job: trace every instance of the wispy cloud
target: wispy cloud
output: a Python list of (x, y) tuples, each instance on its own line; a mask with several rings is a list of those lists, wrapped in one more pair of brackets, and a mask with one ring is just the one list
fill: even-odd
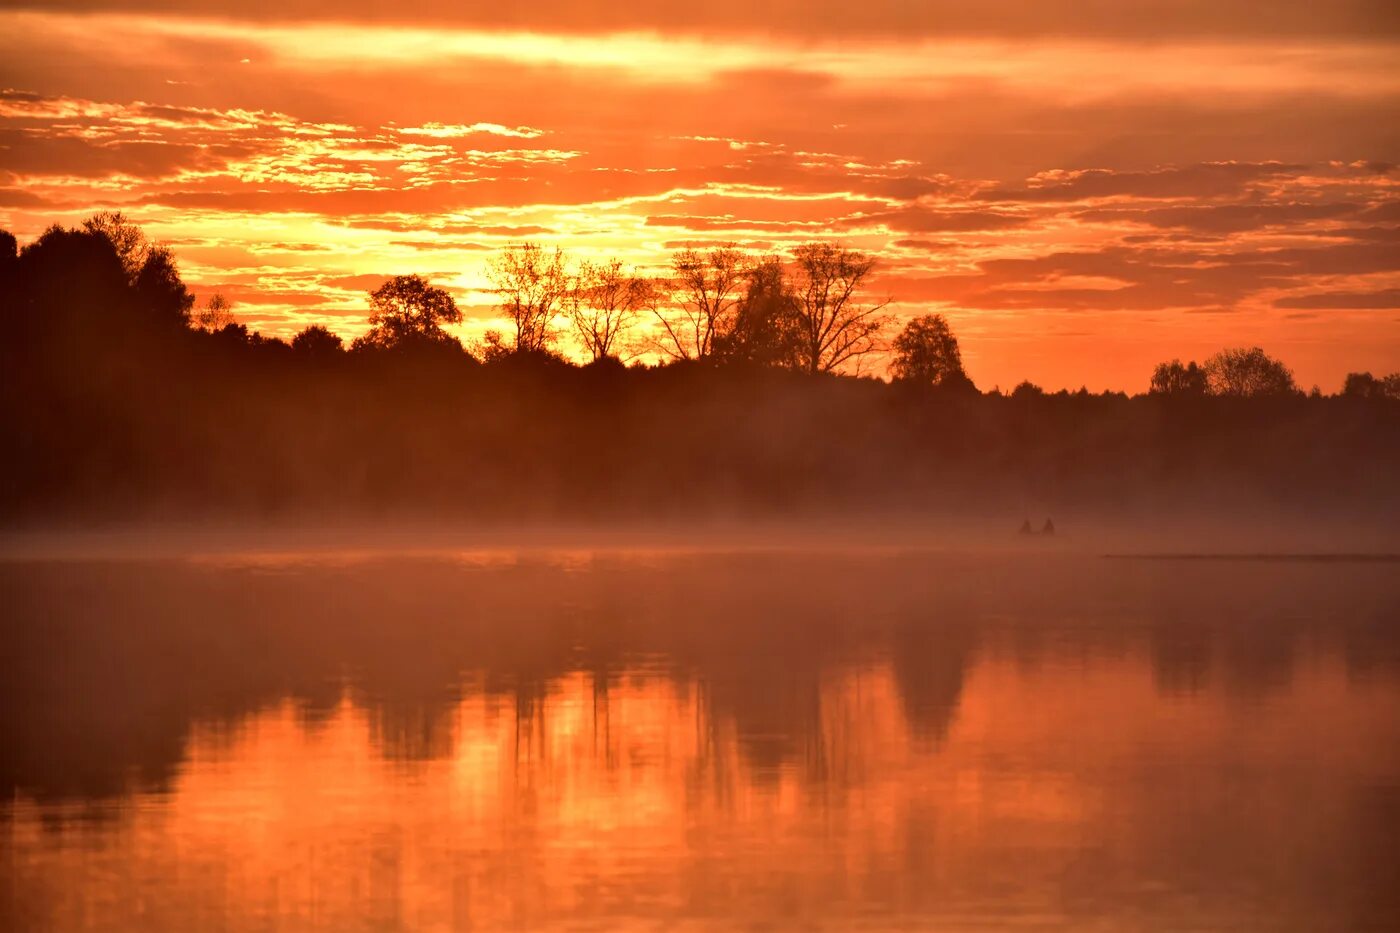
[[(470, 309), (489, 309), (484, 260), (499, 246), (529, 237), (661, 271), (671, 246), (734, 241), (753, 251), (782, 253), (807, 238), (829, 235), (882, 256), (878, 288), (896, 298), (896, 314), (944, 311), (964, 335), (974, 376), (993, 383), (1027, 375), (1052, 384), (1125, 385), (1161, 357), (1203, 352), (1230, 340), (1289, 346), (1302, 379), (1336, 382), (1343, 366), (1400, 366), (1400, 332), (1382, 315), (1399, 287), (1400, 185), (1393, 128), (1400, 116), (1400, 37), (1368, 2), (1255, 4), (1170, 3), (1150, 17), (1104, 3), (1091, 18), (1065, 2), (816, 4), (802, 17), (775, 17), (773, 5), (733, 2), (607, 6), (553, 0), (537, 5), (363, 5), (296, 0), (273, 4), (198, 0), (171, 14), (141, 0), (62, 4), (0, 12), (0, 105), (0, 224), (26, 237), (104, 206), (122, 207), (179, 249), (184, 273), (201, 289), (226, 287), (259, 326), (283, 334), (321, 314), (350, 335), (362, 324), (364, 284), (394, 273), (433, 271)], [(1057, 341), (1068, 333), (1101, 335), (1100, 352), (1067, 353)]]

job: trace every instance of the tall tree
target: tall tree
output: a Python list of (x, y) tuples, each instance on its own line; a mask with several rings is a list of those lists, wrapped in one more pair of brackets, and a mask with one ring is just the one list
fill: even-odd
[(1160, 364), (1155, 368), (1150, 381), (1149, 393), (1156, 395), (1185, 396), (1198, 396), (1206, 394), (1208, 388), (1206, 372), (1194, 360), (1184, 365), (1178, 358)]
[(1282, 362), (1269, 357), (1260, 347), (1226, 349), (1207, 360), (1203, 367), (1210, 393), (1214, 395), (1244, 397), (1265, 397), (1290, 395), (1298, 391), (1291, 371)]
[(567, 303), (568, 316), (578, 339), (594, 361), (618, 356), (623, 336), (632, 328), (652, 297), (653, 287), (649, 280), (626, 269), (618, 259), (601, 264), (585, 262), (581, 265)]
[(1384, 377), (1377, 377), (1369, 372), (1354, 372), (1347, 374), (1341, 395), (1348, 397), (1371, 398), (1388, 398), (1400, 400), (1400, 373), (1393, 373)]
[(342, 338), (323, 325), (316, 324), (308, 326), (293, 337), (290, 346), (297, 354), (313, 358), (326, 358), (340, 354), (344, 348)]
[(796, 298), (793, 293), (782, 260), (776, 256), (770, 256), (744, 269), (744, 292), (726, 329), (714, 337), (714, 355), (725, 362), (778, 367), (795, 367), (798, 361), (800, 337)]
[(939, 314), (928, 314), (910, 320), (893, 342), (894, 356), (891, 366), (891, 374), (895, 380), (938, 386), (970, 385), (962, 364), (959, 344), (944, 316)]
[(829, 242), (812, 242), (795, 248), (793, 256), (793, 288), (797, 303), (797, 317), (800, 334), (799, 367), (812, 374), (832, 372), (879, 349), (879, 335), (887, 322), (882, 313), (889, 301), (863, 303), (859, 296), (875, 266), (875, 260), (866, 254)]
[(88, 234), (103, 238), (109, 243), (120, 263), (127, 282), (132, 288), (138, 311), (144, 314), (153, 326), (164, 328), (187, 325), (195, 299), (183, 282), (172, 250), (165, 246), (149, 242), (140, 227), (119, 211), (102, 211), (83, 221), (83, 230)]
[(155, 324), (162, 327), (185, 327), (195, 300), (182, 281), (173, 252), (166, 246), (156, 245), (145, 248), (145, 257), (133, 283), (139, 307), (150, 316)]
[(515, 332), (513, 351), (518, 352), (546, 352), (557, 336), (553, 319), (565, 310), (565, 304), (572, 288), (563, 253), (557, 248), (550, 252), (535, 243), (527, 242), (507, 247), (491, 264), (488, 273), (499, 299), (501, 310), (514, 326)]
[(141, 228), (120, 211), (103, 211), (95, 214), (84, 221), (82, 226), (85, 231), (103, 236), (111, 243), (119, 258), (130, 282), (134, 284), (152, 249)]
[(411, 344), (456, 344), (457, 340), (442, 329), (443, 324), (460, 323), (462, 315), (450, 294), (444, 289), (431, 285), (419, 275), (395, 276), (370, 293), (370, 331), (352, 343), (354, 349), (389, 349)]
[(654, 304), (652, 308), (660, 327), (654, 348), (675, 360), (708, 359), (715, 351), (716, 340), (731, 329), (741, 294), (745, 273), (744, 254), (732, 245), (720, 245), (704, 253), (689, 248), (673, 255), (671, 290), (675, 302), (669, 306)]
[(237, 323), (232, 311), (232, 303), (221, 293), (214, 293), (207, 298), (204, 305), (196, 309), (191, 316), (191, 323), (197, 329), (212, 333), (221, 330), (227, 325)]

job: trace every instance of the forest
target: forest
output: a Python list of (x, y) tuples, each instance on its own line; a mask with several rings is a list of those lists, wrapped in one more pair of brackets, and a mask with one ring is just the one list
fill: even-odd
[(788, 256), (752, 256), (729, 246), (676, 252), (666, 276), (643, 275), (616, 262), (570, 264), (561, 252), (526, 243), (503, 250), (490, 267), (504, 330), (466, 348), (444, 328), (463, 319), (451, 293), (415, 275), (392, 276), (368, 296), (367, 331), (348, 345), (327, 326), (311, 325), (288, 342), (248, 331), (218, 294), (196, 303), (173, 254), (119, 214), (102, 213), (73, 229), (54, 226), (26, 245), (0, 230), (0, 414), (9, 443), (0, 480), (0, 520), (12, 526), (152, 520), (306, 521), (409, 518), (481, 523), (729, 520), (862, 517), (912, 520), (943, 515), (1021, 517), (1022, 513), (1299, 512), (1359, 515), (1381, 523), (1400, 516), (1400, 374), (1352, 373), (1338, 396), (1301, 392), (1287, 366), (1258, 348), (1227, 348), (1203, 362), (1166, 360), (1153, 371), (1147, 394), (1048, 392), (1027, 382), (1006, 393), (980, 391), (964, 373), (957, 338), (941, 314), (898, 321), (868, 286), (876, 258), (833, 242), (806, 243)]

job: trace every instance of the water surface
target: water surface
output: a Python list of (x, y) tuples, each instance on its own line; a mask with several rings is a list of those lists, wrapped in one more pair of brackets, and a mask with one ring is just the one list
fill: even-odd
[(973, 556), (912, 550), (606, 550), (235, 554), (137, 559), (0, 562), (4, 677), (0, 707), (0, 928), (54, 930), (868, 929), (1389, 929), (1400, 917), (1393, 867), (1400, 806), (1400, 576), (1385, 562), (1162, 561), (1048, 553)]

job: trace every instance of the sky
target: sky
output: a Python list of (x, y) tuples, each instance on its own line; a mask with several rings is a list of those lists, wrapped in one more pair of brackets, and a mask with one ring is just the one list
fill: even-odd
[(576, 260), (615, 257), (659, 273), (675, 249), (730, 241), (756, 253), (782, 252), (813, 238), (833, 238), (880, 258), (870, 298), (891, 298), (895, 318), (943, 312), (960, 338), (968, 372), (982, 389), (1033, 381), (1048, 388), (1144, 390), (1156, 362), (1205, 357), (1226, 346), (1261, 346), (1290, 365), (1303, 386), (1335, 391), (1350, 370), (1400, 371), (1400, 6), (1385, 0), (1141, 0), (863, 0), (719, 0), (703, 4), (538, 0), (529, 4), (383, 3), (366, 0), (19, 0), (0, 9), (0, 225), (27, 242), (52, 223), (74, 224), (98, 209), (120, 209), (174, 249), (196, 294), (223, 293), (248, 326), (282, 337), (319, 322), (350, 338), (366, 330), (367, 292), (391, 275), (418, 273), (451, 290), (468, 318), (457, 332), (468, 343), (501, 323), (485, 273), (501, 247), (526, 240), (564, 247)]

